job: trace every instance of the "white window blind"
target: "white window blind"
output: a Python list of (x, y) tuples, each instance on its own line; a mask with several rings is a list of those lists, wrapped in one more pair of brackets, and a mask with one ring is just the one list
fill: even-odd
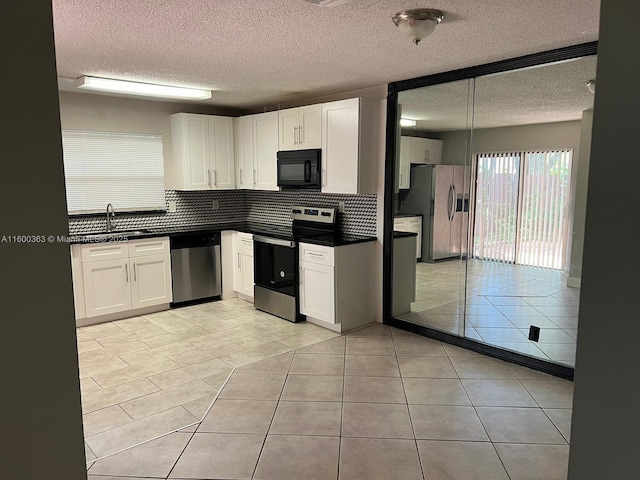
[(62, 130), (62, 137), (68, 214), (103, 213), (110, 202), (116, 211), (132, 211), (159, 210), (165, 208), (164, 191), (164, 177), (162, 137), (158, 135)]

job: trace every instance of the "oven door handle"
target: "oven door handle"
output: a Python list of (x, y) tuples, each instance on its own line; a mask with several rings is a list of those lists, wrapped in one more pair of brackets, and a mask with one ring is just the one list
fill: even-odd
[(311, 162), (310, 160), (306, 160), (305, 163), (304, 172), (305, 176), (304, 181), (306, 182), (310, 182), (311, 180)]
[(253, 237), (254, 242), (258, 242), (275, 245), (282, 246), (290, 248), (294, 248), (296, 244), (294, 241), (291, 241), (255, 235)]

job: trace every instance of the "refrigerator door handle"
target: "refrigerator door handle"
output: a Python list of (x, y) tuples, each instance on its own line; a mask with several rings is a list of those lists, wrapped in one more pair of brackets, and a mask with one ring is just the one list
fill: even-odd
[(448, 195), (448, 199), (447, 212), (448, 220), (451, 221), (452, 219), (451, 210), (452, 212), (452, 193), (453, 185), (450, 185)]
[(451, 220), (453, 220), (454, 219), (457, 208), (457, 193), (455, 187), (455, 185), (452, 185), (452, 201), (451, 216)]

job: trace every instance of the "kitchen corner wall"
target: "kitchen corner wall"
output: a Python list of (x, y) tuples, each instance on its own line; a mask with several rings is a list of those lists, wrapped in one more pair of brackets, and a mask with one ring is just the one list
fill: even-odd
[[(345, 203), (345, 212), (338, 215), (338, 229), (345, 233), (376, 236), (377, 208), (377, 195), (349, 195), (323, 194), (317, 191), (301, 190), (273, 191), (235, 190), (223, 191), (185, 191), (165, 190), (165, 200), (167, 209), (171, 201), (176, 201), (176, 212), (164, 212), (128, 214), (118, 214), (116, 206), (115, 230), (127, 230), (143, 228), (186, 227), (198, 225), (208, 225), (224, 227), (229, 222), (247, 221), (280, 225), (291, 225), (290, 211), (292, 206), (299, 205), (318, 207), (338, 207), (341, 200)], [(104, 231), (106, 220), (106, 214), (73, 218), (69, 218), (69, 231), (70, 235)], [(218, 208), (213, 210), (213, 200), (217, 200)]]

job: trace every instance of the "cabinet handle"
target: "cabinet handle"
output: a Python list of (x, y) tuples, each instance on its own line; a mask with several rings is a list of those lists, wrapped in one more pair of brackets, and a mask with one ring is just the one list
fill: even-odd
[(254, 185), (257, 184), (257, 171), (255, 168), (253, 171), (253, 183)]
[(323, 257), (323, 254), (320, 254), (312, 252), (307, 252), (308, 255), (316, 257)]
[(136, 281), (137, 281), (136, 268), (136, 264), (134, 261), (133, 266), (133, 280)]
[(211, 186), (211, 181), (210, 176), (211, 178), (210, 171), (208, 168), (207, 173), (207, 183), (210, 188)]
[(237, 254), (237, 267), (240, 268), (241, 268), (241, 255), (239, 251)]
[(125, 264), (125, 277), (127, 284), (129, 281), (128, 268), (128, 264), (129, 263)]
[(426, 152), (426, 158), (428, 162), (430, 159), (430, 151), (428, 148)]
[(242, 186), (243, 182), (243, 170), (241, 167), (240, 172), (240, 183)]
[(298, 133), (299, 144), (302, 145), (303, 143), (303, 127), (301, 126), (299, 126)]
[(297, 135), (298, 132), (296, 131), (298, 130), (297, 127), (294, 127), (294, 144), (296, 145), (298, 144)]
[(217, 186), (217, 174), (216, 170), (213, 170), (213, 185), (216, 186)]

